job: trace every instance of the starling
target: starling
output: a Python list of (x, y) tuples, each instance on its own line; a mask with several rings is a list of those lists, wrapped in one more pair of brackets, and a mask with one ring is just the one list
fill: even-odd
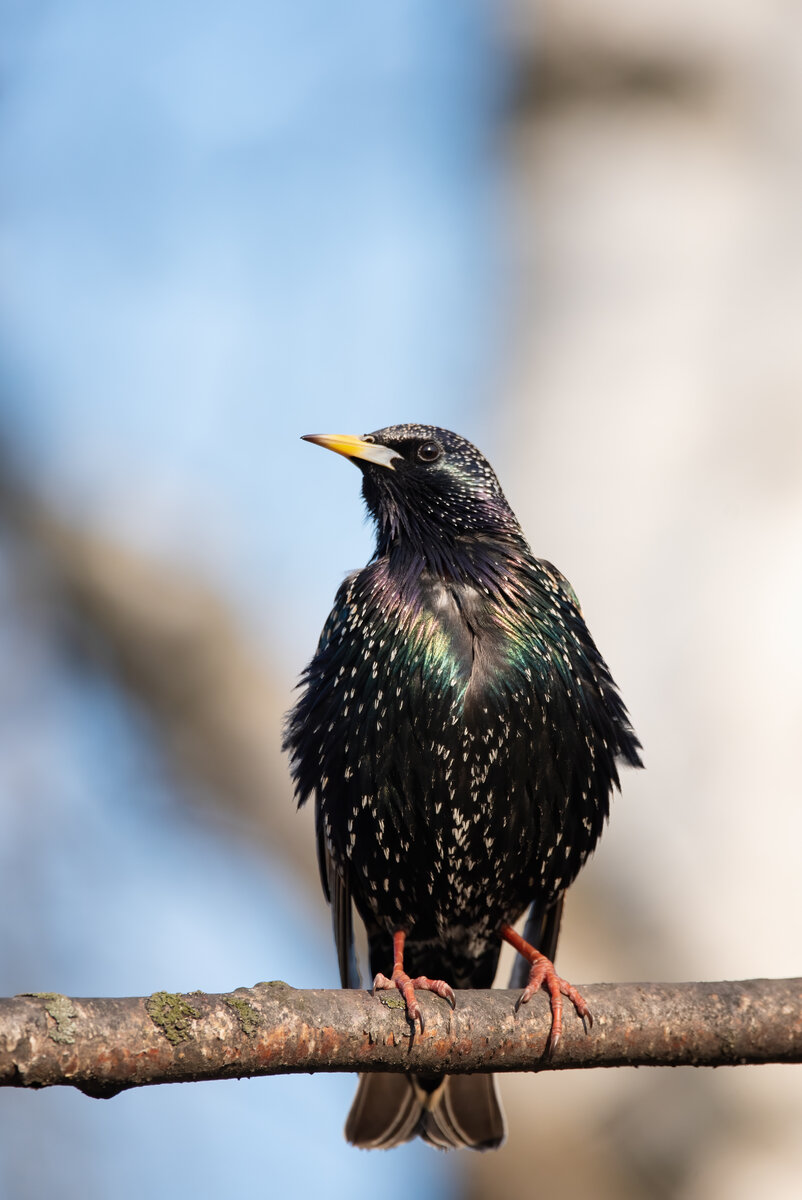
[[(352, 903), (366, 926), (374, 988), (398, 988), (410, 1020), (423, 1020), (414, 992), (428, 989), (454, 1005), (454, 989), (491, 987), (503, 940), (524, 956), (514, 978), (525, 985), (522, 1002), (544, 985), (552, 1003), (551, 1053), (560, 1035), (564, 995), (584, 1021), (591, 1020), (585, 1001), (553, 968), (563, 897), (601, 835), (618, 775), (617, 760), (640, 767), (639, 745), (612, 676), (593, 642), (570, 584), (550, 563), (534, 557), (489, 463), (471, 443), (442, 428), (406, 423), (361, 437), (309, 435), (306, 439), (349, 457), (362, 471), (364, 500), (377, 529), (376, 551), (366, 567), (345, 577), (284, 730), (299, 807), (314, 793), (319, 864), (324, 891), (331, 905), (342, 986), (359, 986), (353, 947)], [(363, 1075), (345, 1129), (355, 1146), (387, 1148), (419, 1136), (437, 1147), (495, 1148), (504, 1140), (505, 1124), (492, 1076)], [(529, 909), (524, 939), (511, 927)]]

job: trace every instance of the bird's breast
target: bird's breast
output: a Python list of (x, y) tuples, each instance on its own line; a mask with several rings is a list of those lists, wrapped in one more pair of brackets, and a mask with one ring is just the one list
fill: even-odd
[[(406, 863), (409, 886), (423, 892), (422, 903), (446, 894), (457, 904), (484, 895), (493, 884), (490, 864), (522, 851), (521, 822), (526, 823), (529, 803), (522, 780), (515, 778), (524, 743), (530, 744), (524, 720), (511, 722), (500, 701), (499, 677), (503, 653), (499, 629), (488, 616), (487, 601), (475, 588), (427, 580), (410, 612), (401, 615), (389, 635), (380, 610), (361, 636), (373, 656), (369, 671), (358, 671), (363, 690), (348, 696), (346, 755), (337, 785), (327, 772), (325, 808), (341, 800), (348, 811), (330, 822), (333, 829), (347, 832), (346, 852), (350, 858), (376, 857), (379, 870), (366, 864), (366, 876), (383, 886), (382, 868), (398, 859)], [(518, 805), (510, 803), (517, 790)]]
[[(401, 590), (377, 568), (351, 578), (345, 587), (313, 665), (314, 685), (307, 693), (315, 705), (305, 717), (302, 766), (315, 781), (319, 819), (332, 857), (349, 875), (354, 896), (376, 913), (437, 912), (439, 921), (459, 912), (462, 925), (480, 919), (482, 913), (510, 912), (539, 890), (547, 893), (567, 880), (566, 870), (547, 849), (553, 840), (560, 842), (570, 805), (589, 803), (581, 838), (565, 839), (566, 853), (579, 860), (597, 837), (601, 819), (588, 729), (576, 723), (567, 706), (571, 700), (532, 621), (527, 622), (519, 604), (471, 585), (430, 577), (416, 579), (414, 588)], [(538, 655), (552, 673), (545, 679), (539, 670)]]

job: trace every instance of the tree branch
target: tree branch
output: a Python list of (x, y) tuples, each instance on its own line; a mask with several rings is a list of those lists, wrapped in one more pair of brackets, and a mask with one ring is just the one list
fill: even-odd
[(594, 1027), (587, 1037), (568, 1005), (560, 1043), (551, 1061), (542, 1057), (551, 1021), (544, 995), (515, 1012), (519, 991), (458, 991), (456, 1012), (430, 993), (419, 997), (425, 1020), (425, 1032), (411, 1030), (400, 997), (388, 992), (375, 997), (364, 991), (299, 991), (282, 982), (264, 983), (224, 995), (155, 993), (151, 998), (72, 999), (51, 992), (0, 999), (0, 1085), (30, 1087), (73, 1085), (91, 1096), (109, 1097), (124, 1089), (151, 1084), (316, 1071), (512, 1071), (624, 1066), (710, 1066), (802, 1061), (802, 979), (707, 983), (590, 985), (581, 989), (594, 1013)]

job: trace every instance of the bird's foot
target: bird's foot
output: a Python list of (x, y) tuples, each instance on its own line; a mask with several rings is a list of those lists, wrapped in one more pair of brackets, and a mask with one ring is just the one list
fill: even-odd
[(405, 1003), (407, 1015), (410, 1021), (420, 1023), (421, 1034), (424, 1030), (424, 1021), (422, 1012), (415, 996), (416, 989), (430, 991), (446, 999), (453, 1009), (456, 1003), (453, 989), (443, 980), (433, 980), (424, 976), (412, 978), (406, 972), (394, 970), (390, 979), (379, 972), (373, 980), (373, 991), (397, 988), (400, 991)]
[(379, 972), (375, 977), (373, 983), (373, 991), (393, 989), (400, 991), (405, 1003), (407, 1016), (412, 1022), (419, 1021), (422, 1034), (424, 1030), (423, 1015), (415, 996), (415, 990), (431, 991), (448, 1001), (452, 1008), (456, 1007), (455, 995), (451, 986), (442, 980), (434, 980), (424, 976), (420, 976), (413, 979), (403, 970), (403, 948), (406, 934), (398, 932), (394, 934), (394, 966), (392, 974), (389, 978)]
[(552, 1016), (552, 1024), (546, 1054), (551, 1057), (560, 1039), (562, 1027), (563, 995), (571, 1001), (586, 1030), (592, 1027), (593, 1019), (587, 1004), (577, 989), (558, 975), (552, 961), (521, 938), (508, 924), (501, 927), (501, 937), (511, 945), (530, 962), (531, 966), (528, 982), (516, 1005), (516, 1012), (521, 1004), (527, 1003), (543, 985), (549, 992)]

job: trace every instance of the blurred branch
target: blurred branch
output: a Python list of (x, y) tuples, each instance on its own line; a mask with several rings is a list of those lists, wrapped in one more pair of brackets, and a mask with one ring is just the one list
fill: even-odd
[(707, 983), (590, 985), (581, 989), (594, 1014), (593, 1032), (586, 1036), (579, 1021), (566, 1012), (563, 1036), (552, 1060), (542, 1058), (551, 1022), (548, 1004), (540, 996), (515, 1013), (516, 991), (459, 991), (457, 1011), (429, 993), (419, 996), (425, 1019), (425, 1032), (413, 1031), (395, 993), (374, 997), (363, 991), (298, 991), (283, 982), (263, 983), (225, 995), (156, 993), (146, 998), (75, 1000), (51, 992), (0, 1000), (0, 1085), (30, 1087), (73, 1085), (91, 1096), (108, 1097), (124, 1089), (151, 1084), (302, 1072), (401, 1071), (512, 1071), (624, 1066), (711, 1066), (802, 1061), (802, 979)]
[(546, 47), (520, 62), (512, 86), (511, 114), (515, 120), (539, 119), (552, 109), (582, 102), (601, 104), (636, 104), (651, 100), (668, 100), (690, 106), (697, 106), (710, 100), (721, 86), (719, 79), (702, 63), (683, 60), (661, 53), (634, 55), (615, 47), (571, 46)]
[(515, 121), (537, 119), (552, 109), (587, 101), (595, 105), (624, 104), (638, 105), (649, 100), (668, 101), (696, 107), (709, 101), (725, 87), (733, 71), (732, 45), (723, 37), (720, 22), (703, 25), (695, 19), (692, 7), (684, 14), (669, 10), (652, 14), (647, 22), (615, 5), (611, 7), (584, 3), (580, 0), (513, 0), (507, 11), (507, 42), (515, 69), (511, 95), (511, 115)]
[(102, 658), (153, 719), (152, 726), (177, 768), (226, 814), (243, 820), (309, 880), (317, 877), (309, 813), (296, 814), (279, 744), (284, 704), (272, 682), (262, 651), (244, 631), (234, 611), (209, 587), (165, 562), (149, 559), (99, 533), (63, 519), (45, 500), (31, 494), (0, 447), (0, 516), (32, 555), (31, 574), (38, 579), (45, 601), (57, 611), (69, 636), (86, 652)]

